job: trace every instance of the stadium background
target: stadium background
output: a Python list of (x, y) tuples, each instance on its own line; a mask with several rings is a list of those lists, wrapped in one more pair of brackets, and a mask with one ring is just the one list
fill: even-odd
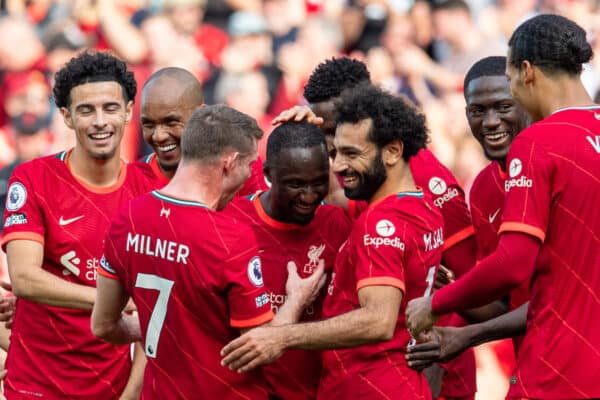
[[(74, 145), (74, 135), (65, 126), (52, 101), (50, 89), (54, 72), (75, 54), (85, 48), (110, 50), (130, 64), (140, 87), (154, 70), (169, 66), (185, 67), (203, 82), (206, 103), (226, 103), (256, 118), (267, 135), (272, 128), (270, 120), (288, 107), (306, 102), (302, 97), (303, 86), (316, 65), (327, 58), (344, 54), (363, 60), (367, 65), (374, 83), (394, 93), (405, 95), (419, 106), (426, 116), (431, 136), (430, 148), (455, 174), (467, 193), (474, 178), (487, 163), (477, 142), (471, 137), (465, 117), (462, 78), (472, 63), (487, 55), (505, 55), (507, 38), (518, 24), (539, 12), (558, 13), (576, 21), (587, 30), (589, 39), (596, 51), (600, 51), (600, 1), (595, 0), (358, 0), (0, 0), (0, 170), (0, 193), (4, 192), (8, 170), (23, 159), (58, 152)], [(511, 344), (505, 342), (477, 347), (479, 399), (492, 400), (504, 398), (511, 362)], [(137, 106), (123, 142), (123, 157), (131, 161), (151, 151), (142, 141)], [(600, 61), (598, 57), (585, 67), (582, 78), (587, 89), (598, 103), (600, 83)], [(4, 254), (0, 254), (0, 274), (6, 278)]]

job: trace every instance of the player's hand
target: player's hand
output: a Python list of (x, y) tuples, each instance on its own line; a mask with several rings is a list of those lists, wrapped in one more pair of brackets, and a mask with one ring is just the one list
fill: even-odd
[(281, 327), (258, 327), (253, 329), (227, 344), (221, 351), (222, 360), (220, 364), (227, 367), (231, 370), (235, 370), (239, 373), (247, 372), (259, 366), (270, 363), (280, 357), (285, 349), (285, 337), (281, 334), (282, 330)]
[(7, 329), (11, 329), (14, 318), (16, 307), (16, 296), (12, 295), (5, 294), (0, 297), (0, 322), (4, 322)]
[(447, 268), (442, 265), (440, 265), (437, 275), (436, 274), (435, 287), (437, 289), (439, 289), (455, 281), (455, 275), (453, 271)]
[(319, 117), (307, 106), (295, 106), (291, 108), (282, 112), (276, 117), (272, 121), (273, 125), (286, 122), (291, 121), (299, 122), (304, 120), (309, 123), (319, 126), (324, 122), (323, 118)]
[(415, 370), (420, 371), (433, 365), (434, 363), (439, 362), (439, 358), (441, 353), (441, 346), (438, 337), (433, 332), (429, 332), (426, 334), (422, 334), (419, 340), (421, 343), (407, 346), (405, 358), (409, 367)]
[(406, 309), (406, 324), (413, 337), (418, 338), (420, 333), (431, 329), (439, 317), (432, 312), (431, 302), (432, 300), (432, 296), (422, 297), (414, 299), (408, 302)]
[(288, 278), (286, 282), (286, 291), (287, 297), (286, 301), (295, 301), (299, 306), (304, 307), (311, 304), (316, 298), (324, 285), (326, 280), (326, 276), (324, 273), (324, 260), (320, 259), (317, 267), (309, 277), (303, 279), (298, 275), (296, 264), (292, 261), (288, 262), (287, 266), (288, 272)]

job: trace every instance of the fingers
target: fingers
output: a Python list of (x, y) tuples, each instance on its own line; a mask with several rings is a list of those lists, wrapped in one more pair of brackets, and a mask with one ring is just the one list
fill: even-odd
[(231, 370), (236, 370), (240, 369), (250, 362), (260, 354), (254, 347), (249, 344), (243, 346), (236, 349), (230, 353), (222, 359), (222, 365), (227, 367)]
[(297, 272), (297, 267), (294, 261), (289, 261), (287, 264), (288, 276), (288, 280), (291, 277), (295, 279), (300, 279), (300, 278)]
[(290, 121), (294, 121), (299, 122), (305, 120), (310, 123), (316, 125), (321, 125), (323, 122), (323, 118), (316, 116), (312, 110), (307, 106), (294, 106), (292, 108), (282, 112), (270, 122), (274, 125)]
[[(235, 351), (237, 349), (243, 346), (247, 341), (248, 340), (246, 336), (243, 335), (233, 340), (226, 345), (221, 351), (220, 356), (224, 357)], [(224, 358), (222, 362), (222, 366), (226, 364), (226, 359)]]
[(12, 285), (10, 283), (3, 280), (0, 280), (0, 287), (5, 290), (11, 292), (12, 292)]

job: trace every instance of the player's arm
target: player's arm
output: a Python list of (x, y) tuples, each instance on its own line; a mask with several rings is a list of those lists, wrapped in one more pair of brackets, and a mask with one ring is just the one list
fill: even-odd
[(42, 244), (33, 240), (15, 239), (7, 243), (6, 248), (8, 268), (14, 294), (18, 297), (41, 303), (59, 307), (83, 309), (91, 309), (94, 303), (96, 288), (66, 281), (46, 271), (42, 268), (44, 249)]
[(120, 400), (139, 400), (143, 384), (143, 380), (145, 368), (147, 361), (143, 347), (140, 342), (136, 342), (134, 348), (132, 367), (128, 381), (119, 399)]
[(528, 302), (514, 310), (491, 320), (458, 328), (454, 327), (434, 327), (430, 333), (424, 335), (423, 339), (429, 341), (408, 348), (406, 357), (409, 367), (419, 370), (427, 367), (433, 363), (450, 361), (467, 349), (491, 341), (509, 338), (525, 333)]
[(91, 324), (93, 334), (97, 337), (113, 344), (124, 344), (142, 340), (141, 330), (137, 316), (124, 314), (123, 311), (129, 299), (129, 295), (119, 280), (111, 278), (98, 274), (97, 281), (97, 297), (92, 311)]
[(224, 357), (221, 363), (240, 372), (245, 372), (264, 364), (272, 362), (282, 354), (284, 350), (292, 348), (319, 350), (350, 347), (390, 340), (393, 335), (397, 322), (398, 314), (403, 294), (399, 288), (388, 286), (366, 286), (359, 289), (358, 293), (360, 308), (332, 318), (316, 322), (260, 328), (254, 329), (226, 345), (220, 354)]
[(535, 261), (541, 245), (539, 238), (521, 232), (506, 232), (501, 235), (499, 244), (495, 252), (485, 259), (463, 277), (452, 284), (441, 289), (432, 296), (411, 300), (407, 307), (407, 324), (414, 336), (430, 328), (440, 315), (480, 306), (500, 298), (519, 286), (522, 282), (531, 277), (535, 267)]

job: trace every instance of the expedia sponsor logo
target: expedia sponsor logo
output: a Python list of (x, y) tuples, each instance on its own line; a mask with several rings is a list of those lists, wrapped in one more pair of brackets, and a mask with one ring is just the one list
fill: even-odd
[(16, 214), (10, 215), (10, 216), (6, 218), (4, 225), (5, 228), (9, 227), (13, 225), (17, 225), (26, 224), (28, 221), (25, 214), (23, 213), (18, 213)]
[(443, 195), (438, 197), (433, 201), (435, 205), (439, 207), (439, 208), (443, 208), (443, 206), (445, 203), (458, 196), (459, 194), (458, 190), (456, 188), (450, 187)]
[(510, 162), (508, 171), (511, 179), (505, 180), (505, 191), (508, 192), (513, 187), (519, 187), (523, 188), (525, 187), (529, 188), (533, 186), (533, 181), (525, 176), (522, 176), (517, 179), (516, 177), (522, 172), (522, 163), (517, 157)]
[(363, 240), (364, 246), (373, 246), (378, 249), (381, 246), (389, 246), (403, 250), (405, 249), (405, 244), (397, 237), (393, 238), (385, 237), (374, 237), (367, 234), (363, 236)]

